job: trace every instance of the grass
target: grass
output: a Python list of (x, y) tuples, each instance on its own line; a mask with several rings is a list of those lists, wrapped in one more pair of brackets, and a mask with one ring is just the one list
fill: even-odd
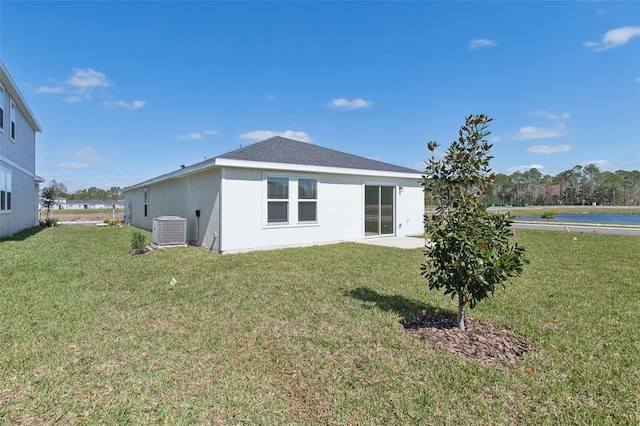
[(515, 216), (539, 216), (543, 213), (558, 215), (556, 214), (562, 214), (581, 213), (585, 212), (589, 213), (612, 214), (627, 214), (640, 215), (640, 207), (635, 206), (615, 206), (611, 207), (607, 206), (592, 206), (586, 205), (584, 206), (548, 206), (526, 207), (492, 207), (490, 210), (504, 212), (509, 211)]
[(197, 248), (176, 248), (135, 256), (128, 254), (133, 228), (66, 226), (19, 234), (0, 243), (0, 423), (45, 424), (194, 424), (637, 424), (640, 420), (640, 338), (640, 238), (611, 235), (518, 231), (519, 242), (527, 247), (531, 262), (524, 275), (469, 313), (473, 317), (503, 325), (532, 344), (536, 349), (510, 368), (496, 370), (430, 347), (406, 335), (398, 322), (424, 310), (448, 312), (455, 308), (450, 298), (429, 291), (418, 273), (422, 251), (362, 245), (353, 243), (222, 256)]

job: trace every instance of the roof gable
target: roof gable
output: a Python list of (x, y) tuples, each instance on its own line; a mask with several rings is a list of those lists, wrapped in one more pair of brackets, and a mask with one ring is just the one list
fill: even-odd
[(227, 153), (216, 157), (221, 159), (288, 164), (354, 169), (403, 173), (420, 173), (419, 171), (374, 160), (291, 139), (276, 136)]

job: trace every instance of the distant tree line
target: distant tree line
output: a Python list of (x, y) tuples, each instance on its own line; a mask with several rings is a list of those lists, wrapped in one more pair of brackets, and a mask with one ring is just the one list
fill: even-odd
[[(628, 171), (620, 170), (615, 172), (603, 171), (593, 164), (583, 166), (578, 165), (555, 176), (545, 175), (535, 168), (522, 172), (517, 171), (510, 175), (502, 174), (497, 174), (490, 188), (483, 197), (483, 202), (487, 204), (508, 205), (590, 205), (594, 203), (598, 205), (615, 205), (636, 206), (640, 205), (640, 170)], [(426, 205), (432, 205), (432, 197), (426, 193)]]
[(55, 198), (59, 199), (63, 198), (75, 200), (92, 200), (115, 201), (122, 198), (122, 192), (120, 187), (112, 187), (108, 190), (92, 187), (78, 190), (74, 192), (69, 192), (66, 186), (54, 179), (46, 186), (42, 190), (42, 194), (46, 194), (48, 195), (55, 194)]

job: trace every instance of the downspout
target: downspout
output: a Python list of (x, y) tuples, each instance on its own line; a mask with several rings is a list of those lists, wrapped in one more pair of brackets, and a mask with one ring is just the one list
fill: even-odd
[[(218, 204), (218, 221), (217, 232), (214, 232), (214, 234), (211, 245), (210, 250), (213, 251), (216, 240), (218, 243), (218, 248), (217, 252), (222, 254), (222, 238), (221, 240), (223, 218), (222, 216), (223, 208), (222, 210), (223, 196), (223, 190), (225, 179), (225, 168), (221, 166), (220, 173), (219, 197)], [(215, 198), (214, 201), (215, 204)]]

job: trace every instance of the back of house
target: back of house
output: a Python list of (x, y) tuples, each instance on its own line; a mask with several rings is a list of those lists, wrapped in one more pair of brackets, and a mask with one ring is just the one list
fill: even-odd
[(162, 216), (178, 216), (186, 219), (187, 241), (220, 253), (229, 253), (263, 249), (321, 244), (370, 238), (416, 234), (422, 234), (424, 205), (420, 171), (377, 161), (303, 142), (280, 137), (274, 137), (146, 181), (124, 189), (126, 222), (151, 231), (154, 218)]
[(36, 133), (41, 131), (40, 126), (8, 72), (1, 60), (0, 63), (0, 238), (2, 238), (38, 224), (38, 204), (39, 184), (44, 181), (35, 174)]

